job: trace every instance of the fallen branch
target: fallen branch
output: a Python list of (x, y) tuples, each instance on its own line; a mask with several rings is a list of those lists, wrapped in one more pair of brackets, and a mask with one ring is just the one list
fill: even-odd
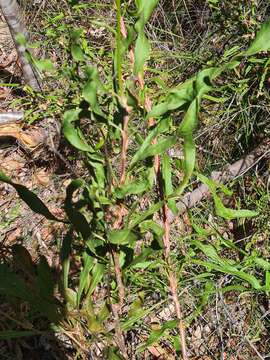
[(17, 123), (22, 121), (24, 116), (24, 112), (22, 111), (19, 111), (15, 112), (4, 112), (0, 113), (0, 126), (3, 125), (11, 124), (13, 123)]
[[(231, 165), (227, 166), (221, 171), (214, 171), (211, 175), (211, 179), (218, 183), (224, 184), (244, 174), (251, 168), (263, 157), (269, 155), (270, 151), (270, 139), (268, 138), (262, 141), (260, 145), (243, 158), (237, 161)], [(211, 195), (208, 188), (205, 184), (201, 184), (193, 191), (183, 196), (182, 200), (177, 203), (177, 207), (179, 211), (176, 217), (170, 210), (168, 215), (170, 223), (178, 216), (182, 214), (187, 210), (195, 206), (204, 199)]]

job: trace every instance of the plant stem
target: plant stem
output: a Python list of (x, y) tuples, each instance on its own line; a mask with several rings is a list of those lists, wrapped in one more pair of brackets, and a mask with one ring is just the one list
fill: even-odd
[(116, 43), (116, 69), (118, 84), (118, 90), (120, 98), (122, 98), (123, 92), (123, 88), (122, 67), (122, 50), (121, 52), (122, 44), (121, 21), (122, 18), (121, 13), (121, 0), (115, 0), (116, 7), (117, 13), (117, 22)]

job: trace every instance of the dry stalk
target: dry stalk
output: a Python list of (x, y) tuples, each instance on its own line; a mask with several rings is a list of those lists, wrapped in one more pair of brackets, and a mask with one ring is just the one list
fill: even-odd
[[(125, 295), (125, 289), (124, 284), (122, 278), (122, 273), (120, 264), (119, 255), (118, 251), (111, 247), (111, 253), (113, 260), (114, 265), (114, 269), (116, 280), (118, 292), (118, 304), (112, 304), (112, 310), (115, 321), (116, 342), (122, 355), (126, 359), (128, 359), (128, 354), (123, 333), (121, 329), (120, 324), (119, 315), (121, 314), (124, 303)], [(121, 98), (124, 114), (123, 113), (122, 133), (121, 131), (122, 139), (121, 155), (120, 166), (120, 185), (124, 184), (126, 180), (127, 153), (129, 140), (128, 137), (128, 129), (129, 119), (131, 108), (125, 103), (125, 99)], [(123, 203), (117, 208), (116, 219), (112, 227), (113, 229), (117, 230), (121, 229), (123, 223), (123, 219), (126, 214), (126, 210)], [(121, 26), (121, 33), (124, 38), (126, 38), (127, 34), (124, 22), (122, 16), (120, 20)], [(130, 59), (133, 65), (134, 59), (135, 58), (131, 57)]]
[(121, 176), (120, 177), (120, 184), (124, 184), (126, 179), (126, 163), (128, 144), (128, 129), (129, 117), (130, 109), (126, 104), (126, 107), (124, 109), (125, 115), (124, 113), (123, 120), (122, 139), (121, 159), (120, 172)]
[[(163, 218), (164, 234), (163, 238), (164, 252), (164, 259), (167, 265), (168, 269), (168, 278), (170, 290), (172, 297), (176, 315), (178, 320), (178, 327), (180, 339), (182, 355), (183, 360), (187, 360), (188, 358), (186, 345), (185, 332), (185, 328), (180, 304), (178, 296), (178, 292), (177, 279), (176, 275), (172, 268), (170, 253), (171, 246), (170, 237), (170, 228), (169, 213), (169, 209), (166, 201), (163, 206)], [(160, 171), (158, 175), (159, 177), (159, 186), (160, 196), (163, 200), (164, 198), (161, 175)]]
[[(175, 309), (175, 311), (178, 321), (178, 328), (180, 337), (182, 356), (183, 360), (187, 360), (188, 359), (186, 347), (185, 333), (185, 329), (184, 324), (182, 319), (182, 315), (180, 303), (178, 298), (177, 283), (176, 275), (172, 269), (171, 263), (170, 252), (171, 245), (170, 240), (170, 227), (169, 210), (168, 206), (165, 201), (162, 209), (163, 213), (163, 220), (164, 234), (163, 238), (164, 250), (164, 258), (169, 270), (168, 271), (168, 277), (169, 285)], [(160, 167), (160, 156), (155, 154), (154, 161), (154, 167), (156, 175), (159, 188), (159, 192), (160, 198), (164, 200), (164, 193), (163, 188), (162, 177)], [(146, 94), (145, 103), (145, 107), (147, 112), (151, 112), (152, 104), (150, 99)], [(155, 120), (151, 117), (148, 122), (148, 126), (151, 127), (155, 124)], [(143, 79), (139, 77), (138, 81), (142, 88), (144, 87)], [(156, 143), (157, 139), (153, 139), (153, 143)]]

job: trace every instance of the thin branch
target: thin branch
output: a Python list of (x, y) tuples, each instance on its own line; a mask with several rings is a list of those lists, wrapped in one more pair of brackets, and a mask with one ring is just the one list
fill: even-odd
[(120, 172), (121, 176), (120, 177), (120, 184), (124, 184), (126, 179), (126, 162), (128, 146), (128, 132), (129, 114), (130, 110), (128, 106), (127, 105), (124, 109), (125, 113), (123, 119), (122, 139), (121, 159)]
[(22, 12), (16, 0), (0, 0), (0, 7), (7, 23), (9, 27), (12, 38), (16, 48), (22, 69), (23, 75), (26, 83), (36, 90), (41, 91), (40, 80), (35, 70), (29, 60), (29, 55), (30, 51), (26, 47), (17, 37), (23, 35), (26, 41), (28, 40), (28, 34), (22, 19)]

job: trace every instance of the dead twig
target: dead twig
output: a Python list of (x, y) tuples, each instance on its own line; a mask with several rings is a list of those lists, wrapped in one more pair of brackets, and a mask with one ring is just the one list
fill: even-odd
[(19, 123), (23, 121), (24, 116), (24, 112), (22, 111), (16, 111), (14, 112), (4, 112), (0, 113), (0, 126), (3, 125), (15, 123)]

